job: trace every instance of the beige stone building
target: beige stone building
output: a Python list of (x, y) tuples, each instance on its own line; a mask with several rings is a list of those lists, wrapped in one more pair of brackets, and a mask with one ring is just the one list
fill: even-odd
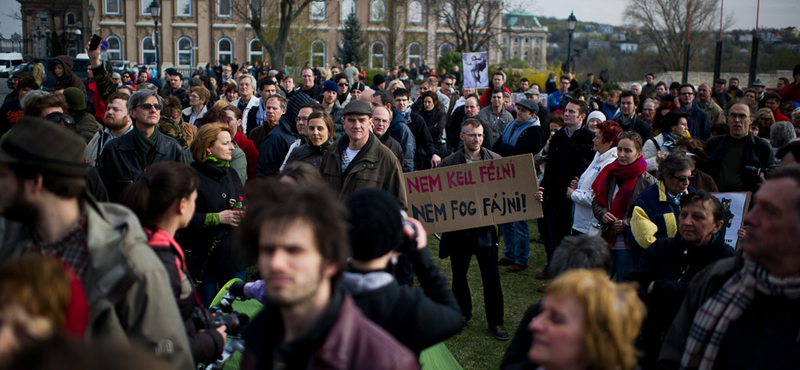
[(546, 67), (547, 27), (541, 25), (537, 17), (523, 10), (519, 9), (508, 13), (503, 13), (502, 26), (503, 24), (501, 49), (502, 51), (501, 59), (519, 58), (527, 63), (532, 67)]
[[(440, 55), (454, 48), (453, 34), (441, 17), (442, 12), (453, 11), (453, 0), (329, 0), (312, 2), (298, 19), (289, 36), (294, 41), (293, 50), (287, 51), (287, 64), (301, 65), (308, 61), (314, 66), (330, 66), (334, 63), (345, 19), (353, 12), (359, 18), (365, 41), (365, 68), (385, 69), (394, 64), (409, 65), (427, 60), (429, 66), (435, 66)], [(37, 34), (46, 34), (54, 28), (61, 35), (71, 56), (81, 52), (91, 33), (102, 35), (109, 42), (108, 59), (128, 60), (133, 64), (155, 65), (157, 52), (154, 43), (154, 20), (149, 11), (151, 0), (18, 0), (22, 6), (24, 39), (33, 40)], [(175, 67), (187, 71), (214, 61), (229, 62), (236, 58), (240, 62), (270, 59), (246, 19), (249, 11), (246, 0), (159, 0), (162, 9), (158, 29), (161, 68)], [(495, 17), (493, 26), (504, 31), (498, 34), (495, 45), (488, 45), (489, 63), (497, 63), (504, 57), (523, 57), (526, 52), (532, 64), (544, 64), (546, 29), (529, 22), (527, 16), (518, 16), (521, 21), (510, 25), (508, 16)], [(49, 41), (45, 39), (25, 44), (25, 56), (47, 56)], [(501, 38), (512, 37), (529, 37), (531, 48), (516, 47), (511, 41), (501, 42)], [(502, 1), (486, 0), (482, 6), (502, 7)], [(91, 24), (87, 10), (90, 4), (96, 9)], [(263, 16), (267, 18), (273, 13), (268, 0)], [(484, 12), (479, 5), (474, 12)], [(534, 46), (538, 40), (540, 48)]]

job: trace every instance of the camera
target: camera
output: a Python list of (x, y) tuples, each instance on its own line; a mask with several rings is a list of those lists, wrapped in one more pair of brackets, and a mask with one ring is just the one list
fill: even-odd
[(195, 307), (193, 314), (193, 318), (197, 327), (209, 330), (214, 330), (222, 325), (226, 325), (226, 333), (229, 335), (238, 335), (249, 321), (250, 317), (245, 314), (234, 311), (232, 304), (234, 300), (233, 296), (226, 294), (218, 304), (209, 310), (199, 307)]

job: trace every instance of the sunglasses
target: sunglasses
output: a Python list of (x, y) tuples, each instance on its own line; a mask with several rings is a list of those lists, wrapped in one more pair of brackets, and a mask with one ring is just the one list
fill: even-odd
[(349, 86), (349, 83), (338, 83), (338, 86), (342, 87), (346, 87)]
[(694, 176), (676, 177), (678, 176), (672, 175), (671, 175), (672, 177), (682, 183), (687, 182), (689, 182), (694, 179)]
[(55, 112), (47, 115), (45, 118), (48, 121), (66, 126), (74, 126), (76, 123), (73, 117), (69, 115), (61, 113)]
[(150, 110), (154, 108), (159, 111), (164, 107), (160, 104), (156, 104), (144, 103), (137, 106), (149, 111)]

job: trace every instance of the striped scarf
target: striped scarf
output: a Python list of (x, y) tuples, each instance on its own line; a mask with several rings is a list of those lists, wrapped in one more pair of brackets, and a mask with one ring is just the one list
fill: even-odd
[(790, 299), (800, 298), (800, 276), (796, 275), (784, 278), (773, 275), (765, 268), (745, 256), (743, 268), (726, 281), (720, 290), (703, 303), (694, 317), (681, 361), (680, 369), (696, 369), (703, 370), (712, 369), (726, 332), (730, 324), (740, 318), (747, 309), (755, 296), (757, 291), (770, 296), (785, 296)]

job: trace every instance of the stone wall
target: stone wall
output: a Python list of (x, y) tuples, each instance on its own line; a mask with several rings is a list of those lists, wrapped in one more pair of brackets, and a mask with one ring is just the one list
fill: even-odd
[[(757, 74), (756, 78), (760, 78), (765, 84), (768, 89), (774, 89), (777, 83), (778, 78), (783, 77), (788, 78), (791, 83), (793, 81), (792, 70), (779, 70), (768, 73), (761, 73)], [(711, 85), (713, 81), (713, 72), (688, 72), (688, 82), (696, 86), (703, 83), (707, 83)], [(682, 71), (670, 71), (655, 74), (655, 82), (663, 81), (668, 85), (672, 82), (681, 82), (682, 76)], [(748, 84), (749, 72), (740, 72), (738, 73), (721, 73), (720, 77), (726, 79), (733, 77), (739, 78), (742, 87)], [(630, 84), (634, 82), (644, 83), (643, 79), (640, 81), (630, 81), (617, 83), (624, 88), (629, 88)]]

